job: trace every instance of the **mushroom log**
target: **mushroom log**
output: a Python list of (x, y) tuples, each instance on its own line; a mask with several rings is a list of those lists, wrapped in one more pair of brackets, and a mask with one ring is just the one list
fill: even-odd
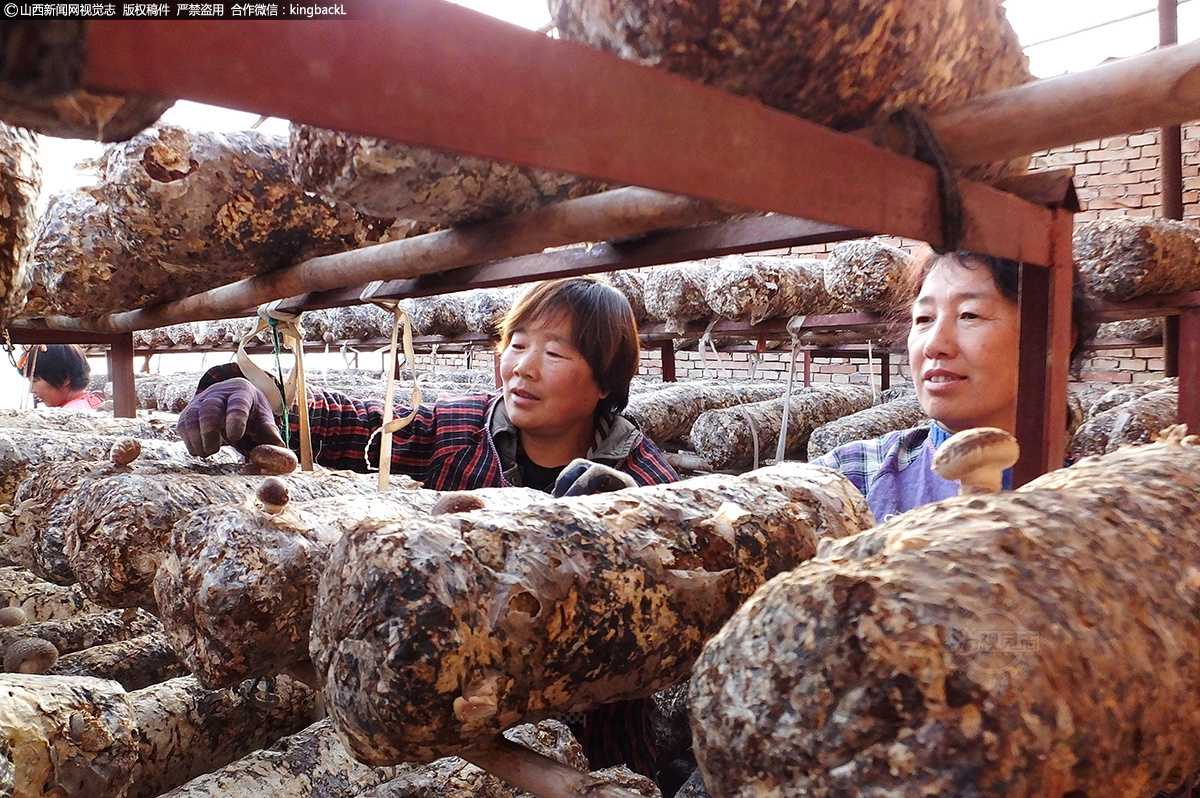
[(706, 646), (691, 680), (693, 736), (708, 790), (716, 798), (759, 795), (862, 796), (900, 795), (1043, 796), (1147, 796), (1177, 787), (1200, 766), (1200, 663), (1200, 444), (1178, 433), (1169, 441), (1122, 449), (1043, 476), (1012, 492), (962, 496), (912, 510), (883, 525), (848, 539), (823, 543), (817, 557), (767, 583)]
[(347, 533), (335, 548), (318, 590), (310, 648), (330, 716), (357, 759), (376, 765), (430, 760), (489, 742), (508, 726), (645, 695), (682, 680), (704, 642), (765, 579), (812, 556), (819, 537), (842, 537), (874, 524), (861, 494), (836, 471), (802, 464), (786, 464), (735, 477), (712, 475), (676, 483), (561, 500), (545, 498), (514, 510), (479, 510), (388, 525), (365, 524)]

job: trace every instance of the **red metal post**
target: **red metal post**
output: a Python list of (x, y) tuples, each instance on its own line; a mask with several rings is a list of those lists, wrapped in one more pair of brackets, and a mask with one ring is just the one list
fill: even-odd
[(1187, 424), (1190, 433), (1200, 433), (1200, 307), (1193, 306), (1182, 308), (1179, 315), (1178, 378), (1178, 422)]

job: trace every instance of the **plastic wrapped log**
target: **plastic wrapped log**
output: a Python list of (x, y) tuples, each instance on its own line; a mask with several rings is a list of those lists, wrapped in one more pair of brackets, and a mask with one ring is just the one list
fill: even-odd
[(342, 537), (322, 578), (315, 607), (310, 650), (330, 716), (354, 756), (371, 765), (431, 760), (491, 741), (506, 727), (649, 694), (682, 680), (702, 643), (756, 587), (775, 573), (811, 556), (819, 536), (842, 537), (874, 523), (860, 494), (836, 471), (789, 463), (741, 477), (714, 475), (674, 483), (564, 500), (546, 499), (512, 511), (481, 510), (388, 526), (366, 525)]
[(1077, 429), (1071, 438), (1068, 448), (1068, 459), (1075, 460), (1090, 455), (1112, 452), (1122, 445), (1148, 443), (1156, 439), (1160, 432), (1176, 423), (1178, 404), (1178, 388), (1167, 388), (1146, 394), (1092, 416)]
[(1074, 235), (1074, 256), (1081, 282), (1089, 293), (1103, 300), (1122, 301), (1145, 295), (1199, 289), (1200, 280), (1200, 232), (1194, 224), (1165, 219), (1120, 217), (1079, 223)]
[(39, 223), (33, 257), (36, 302), (27, 313), (59, 312), (80, 317), (134, 309), (175, 299), (327, 253), (338, 252), (378, 241), (388, 223), (362, 217), (348, 208), (334, 207), (300, 189), (288, 174), (284, 140), (253, 131), (216, 133), (161, 126), (108, 149), (98, 184), (55, 198)]
[[(113, 435), (62, 432), (50, 429), (29, 429), (9, 428), (0, 430), (0, 504), (13, 502), (18, 488), (31, 474), (34, 469), (43, 464), (65, 461), (101, 461), (106, 459), (116, 438), (129, 433), (120, 433)], [(143, 440), (139, 461), (164, 461), (201, 463), (190, 455), (181, 441)], [(215, 462), (231, 463), (240, 458), (229, 452), (215, 456)]]
[(636, 323), (641, 324), (650, 319), (645, 306), (644, 281), (642, 274), (635, 271), (625, 270), (605, 273), (597, 277), (618, 290), (630, 304)]
[[(754, 464), (756, 448), (759, 461), (774, 457), (784, 415), (784, 398), (708, 411), (697, 418), (689, 434), (690, 443), (698, 455), (716, 470), (748, 467)], [(813, 430), (833, 420), (871, 407), (872, 397), (870, 387), (854, 385), (821, 385), (795, 392), (790, 397), (785, 449), (785, 456), (802, 456), (806, 453), (809, 438)]]
[(1186, 441), (1129, 448), (1047, 474), (1014, 492), (956, 498), (912, 510), (877, 528), (822, 549), (818, 557), (763, 587), (707, 646), (692, 677), (692, 725), (698, 758), (713, 796), (780, 794), (827, 796), (934, 795), (1006, 796), (1153, 795), (1200, 771), (1200, 750), (1188, 742), (1200, 734), (1200, 595), (1195, 564), (1200, 556), (1200, 446)]
[(466, 331), (465, 305), (461, 294), (449, 294), (413, 298), (404, 301), (402, 307), (408, 314), (414, 334), (421, 335), (438, 335), (448, 337), (458, 336)]
[(807, 445), (808, 460), (813, 460), (846, 443), (874, 438), (891, 431), (908, 429), (928, 420), (927, 416), (917, 400), (914, 393), (886, 403), (870, 407), (826, 423), (813, 430)]
[(148, 798), (308, 725), (315, 710), (315, 694), (302, 684), (280, 678), (271, 697), (272, 706), (229, 690), (206, 691), (188, 676), (127, 693), (116, 682), (85, 677), (0, 675), (0, 688), (7, 700), (0, 703), (0, 737), (7, 737), (14, 755), (16, 795), (79, 798)]
[(911, 257), (904, 251), (876, 239), (845, 242), (836, 246), (824, 263), (824, 285), (830, 295), (856, 311), (886, 313), (903, 304), (906, 299), (907, 283)]
[(465, 327), (468, 331), (493, 336), (499, 335), (499, 327), (512, 304), (522, 292), (518, 289), (477, 289), (463, 294)]
[(1030, 81), (1026, 57), (1000, 6), (991, 0), (948, 3), (938, 0), (902, 3), (891, 0), (866, 0), (833, 6), (812, 2), (778, 4), (736, 0), (721, 4), (719, 15), (711, 6), (692, 0), (641, 0), (635, 3), (617, 3), (610, 0), (550, 0), (550, 12), (560, 35), (647, 65), (657, 66), (842, 131), (862, 127), (902, 108), (934, 108)]
[(715, 313), (726, 318), (757, 324), (767, 318), (836, 312), (841, 305), (826, 292), (821, 261), (784, 257), (758, 257), (736, 256), (724, 260), (709, 277), (706, 286), (706, 302)]
[(1133, 319), (1103, 323), (1099, 325), (1094, 337), (1098, 341), (1109, 341), (1116, 340), (1142, 342), (1160, 337), (1163, 333), (1164, 320), (1161, 316), (1155, 318)]
[[(130, 468), (109, 462), (67, 461), (40, 465), (18, 488), (15, 498), (15, 537), (6, 543), (6, 549), (18, 565), (25, 565), (38, 575), (56, 584), (65, 585), (75, 584), (78, 580), (67, 558), (67, 531), (70, 526), (74, 504), (83, 485), (91, 480), (128, 472)], [(209, 463), (185, 455), (187, 460), (148, 460), (135, 466), (142, 473), (164, 474), (185, 472), (200, 476), (213, 476), (240, 472), (240, 466), (231, 462)], [(229, 460), (229, 454), (222, 454), (219, 459)]]
[(60, 656), (95, 646), (129, 639), (162, 631), (162, 625), (158, 618), (140, 609), (130, 613), (115, 611), (77, 615), (70, 618), (23, 624), (15, 627), (0, 628), (0, 650), (4, 650), (14, 642), (23, 639), (37, 637), (48, 641), (54, 645)]
[(687, 263), (655, 267), (643, 273), (644, 299), (647, 314), (654, 319), (665, 322), (668, 328), (681, 333), (688, 322), (706, 320), (711, 317), (712, 311), (705, 299), (707, 282), (717, 267), (699, 263)]
[[(69, 512), (62, 526), (62, 539), (69, 566), (86, 594), (100, 605), (116, 607), (143, 607), (157, 612), (152, 582), (160, 555), (169, 542), (172, 526), (194, 510), (216, 504), (240, 504), (253, 494), (263, 478), (246, 474), (213, 476), (160, 469), (140, 469), (85, 481), (75, 487)], [(377, 477), (321, 470), (309, 473), (297, 472), (280, 477), (290, 488), (292, 502), (326, 497), (371, 494), (378, 490)], [(396, 492), (405, 492), (416, 483), (408, 479), (394, 480)]]
[(138, 755), (137, 718), (127, 695), (116, 682), (82, 677), (0, 674), (0, 739), (6, 740), (9, 750), (13, 792), (7, 794), (27, 798), (97, 798), (122, 795), (130, 783)]
[(165, 633), (157, 632), (121, 641), (94, 646), (59, 657), (56, 663), (45, 672), (49, 675), (83, 676), (113, 680), (120, 683), (128, 692), (179, 677), (188, 675), (188, 671), (172, 648)]
[(52, 433), (88, 433), (97, 435), (128, 436), (146, 439), (178, 440), (174, 423), (140, 418), (117, 418), (102, 414), (42, 406), (32, 410), (0, 410), (0, 429), (29, 429), (48, 430)]
[(392, 314), (375, 305), (359, 305), (329, 309), (329, 332), (335, 341), (358, 340), (371, 340), (391, 335)]
[(5, 325), (19, 314), (25, 304), (32, 280), (32, 274), (28, 264), (28, 256), (33, 242), (37, 216), (36, 204), (41, 185), (41, 169), (38, 163), (38, 148), (36, 139), (29, 131), (0, 123), (0, 325)]
[(186, 783), (197, 776), (228, 764), (311, 724), (316, 712), (316, 694), (306, 685), (286, 677), (277, 678), (269, 693), (263, 694), (261, 685), (254, 686), (255, 692), (251, 694), (249, 683), (238, 690), (207, 690), (189, 675), (128, 693), (135, 710), (140, 741), (138, 763), (134, 768), (132, 782), (124, 798), (151, 798)]
[(753, 383), (735, 384), (711, 382), (681, 383), (632, 397), (623, 414), (637, 423), (643, 432), (660, 445), (685, 438), (697, 418), (706, 411), (779, 398), (785, 391), (785, 385), (757, 384)]
[(543, 205), (592, 194), (612, 187), (598, 181), (421, 148), (389, 141), (294, 124), (290, 129), (289, 158), (294, 181), (306, 190), (369, 215), (413, 220), (445, 227), (469, 223), (537, 208)]
[(1156, 391), (1178, 387), (1178, 378), (1172, 377), (1163, 379), (1130, 384), (1115, 388), (1111, 386), (1092, 401), (1089, 410), (1089, 417), (1111, 409)]
[(62, 620), (86, 613), (103, 612), (103, 608), (87, 599), (78, 585), (62, 586), (40, 579), (24, 568), (13, 566), (0, 567), (0, 607), (13, 606), (22, 607), (29, 623), (52, 620)]
[(172, 643), (196, 677), (209, 687), (228, 686), (250, 677), (286, 673), (312, 681), (308, 642), (317, 585), (331, 550), (346, 530), (370, 519), (379, 524), (400, 522), (427, 513), (440, 494), (420, 489), (396, 495), (358, 496), (290, 503), (275, 515), (247, 505), (202, 508), (177, 522), (162, 553), (153, 586), (159, 612)]

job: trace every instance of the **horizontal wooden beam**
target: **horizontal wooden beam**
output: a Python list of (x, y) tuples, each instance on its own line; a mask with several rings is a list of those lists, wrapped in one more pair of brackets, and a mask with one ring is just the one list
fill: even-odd
[[(92, 89), (191, 99), (354, 133), (639, 186), (868, 231), (942, 243), (936, 170), (850, 136), (653, 68), (638, 65), (582, 45), (537, 34), (440, 0), (361, 0), (358, 20), (301, 23), (197, 21), (184, 25), (150, 21), (89, 22), (85, 81)], [(1048, 211), (982, 185), (965, 184), (962, 189), (967, 218), (966, 247), (1033, 263), (1048, 264)]]

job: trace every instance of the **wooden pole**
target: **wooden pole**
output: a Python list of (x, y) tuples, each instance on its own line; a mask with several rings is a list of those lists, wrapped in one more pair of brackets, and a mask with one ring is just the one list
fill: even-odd
[(1181, 124), (1200, 116), (1200, 40), (1109, 63), (1087, 70), (1033, 82), (977, 98), (932, 115), (931, 124), (956, 165), (965, 166), (1021, 156), (1058, 146), (1159, 126)]
[(113, 398), (114, 416), (121, 418), (136, 418), (137, 402), (134, 368), (134, 350), (132, 333), (116, 336), (110, 345), (108, 352), (109, 375), (113, 385)]
[[(1183, 220), (1181, 127), (1177, 125), (1168, 125), (1160, 130), (1160, 147), (1161, 197), (1163, 219)], [(1179, 356), (1180, 321), (1178, 316), (1168, 316), (1164, 328), (1164, 372), (1166, 376), (1179, 376), (1180, 371)], [(1158, 11), (1160, 47), (1175, 45), (1178, 41), (1178, 15), (1177, 0), (1159, 0)], [(1183, 396), (1181, 392), (1181, 408)]]
[(1178, 316), (1179, 336), (1179, 366), (1178, 422), (1187, 424), (1189, 432), (1195, 433), (1200, 432), (1200, 307), (1184, 307)]

